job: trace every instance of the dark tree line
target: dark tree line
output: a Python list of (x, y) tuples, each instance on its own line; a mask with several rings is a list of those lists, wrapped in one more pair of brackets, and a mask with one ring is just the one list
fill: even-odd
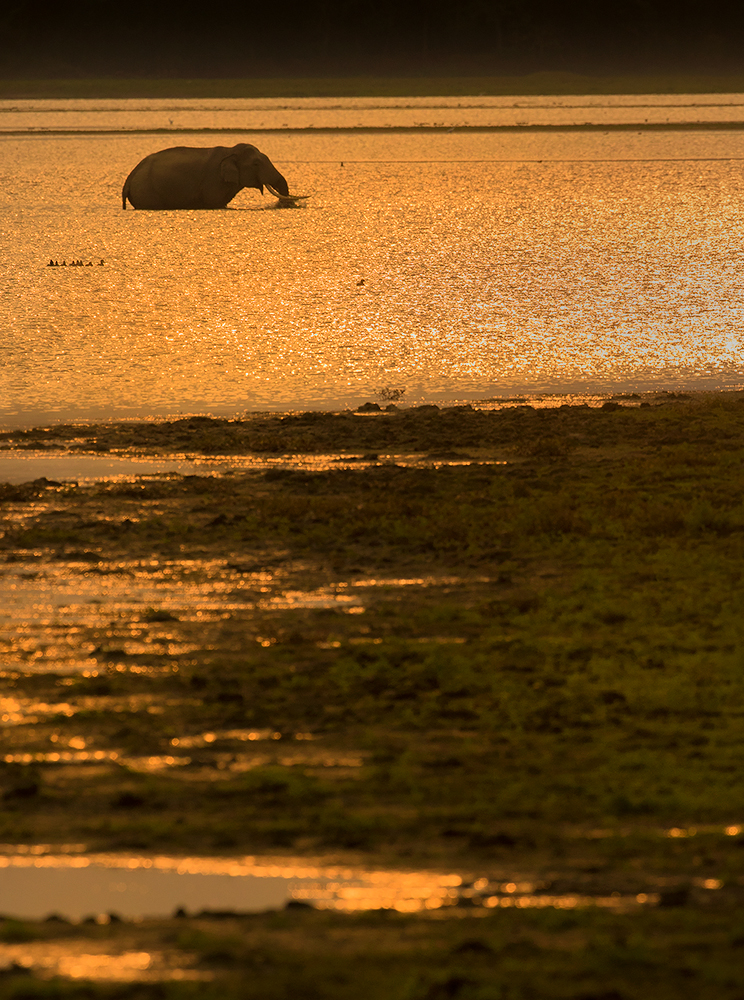
[(449, 0), (285, 0), (279, 4), (180, 2), (149, 0), (6, 0), (0, 9), (0, 72), (4, 75), (53, 75), (255, 76), (268, 73), (441, 72), (523, 72), (541, 69), (572, 69), (590, 72), (636, 70), (744, 71), (744, 2), (731, 0)]

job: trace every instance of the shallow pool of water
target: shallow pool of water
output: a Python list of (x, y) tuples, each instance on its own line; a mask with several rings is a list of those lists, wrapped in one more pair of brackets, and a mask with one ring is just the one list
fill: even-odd
[(568, 893), (550, 894), (547, 883), (521, 877), (477, 877), (460, 873), (419, 870), (377, 870), (351, 866), (322, 864), (302, 859), (221, 858), (51, 853), (42, 846), (0, 856), (0, 913), (22, 918), (41, 919), (53, 912), (76, 922), (90, 916), (105, 920), (107, 913), (130, 919), (171, 915), (175, 910), (253, 912), (281, 907), (293, 899), (320, 908), (346, 911), (385, 908), (406, 912), (431, 911), (466, 905), (486, 910), (500, 907), (569, 909), (590, 905), (618, 908), (657, 902), (658, 898), (646, 893), (639, 896), (585, 896)]
[(157, 459), (133, 459), (126, 457), (110, 457), (64, 453), (21, 452), (7, 453), (0, 452), (0, 482), (18, 484), (42, 478), (52, 481), (71, 482), (115, 481), (132, 479), (144, 476), (161, 476), (170, 473), (183, 475), (212, 474), (225, 468), (226, 463), (216, 463), (193, 461), (175, 458)]
[[(470, 464), (470, 458), (433, 459), (423, 454), (383, 454), (378, 456), (326, 454), (264, 456), (244, 455), (226, 456), (215, 459), (196, 457), (174, 456), (133, 458), (126, 455), (117, 456), (89, 455), (63, 451), (36, 452), (23, 450), (0, 450), (0, 483), (21, 484), (43, 478), (53, 483), (79, 483), (131, 481), (135, 479), (163, 478), (172, 475), (228, 475), (232, 473), (273, 469), (297, 469), (316, 472), (354, 468), (358, 469), (385, 463), (415, 467), (435, 467)], [(487, 464), (507, 464), (500, 461)]]

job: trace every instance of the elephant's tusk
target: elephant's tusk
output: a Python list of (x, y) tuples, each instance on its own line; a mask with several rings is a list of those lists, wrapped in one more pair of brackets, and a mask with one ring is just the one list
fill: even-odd
[(265, 186), (270, 193), (281, 201), (295, 201), (308, 198), (308, 195), (291, 194), (283, 195), (276, 191), (271, 185), (267, 184)]

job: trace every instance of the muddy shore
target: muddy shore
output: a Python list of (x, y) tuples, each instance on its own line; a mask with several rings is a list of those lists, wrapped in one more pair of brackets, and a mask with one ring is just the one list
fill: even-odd
[[(0, 585), (15, 603), (0, 632), (4, 720), (0, 838), (6, 844), (83, 842), (92, 850), (306, 855), (383, 865), (445, 867), (491, 876), (519, 872), (564, 892), (653, 894), (670, 902), (639, 918), (591, 911), (564, 916), (581, 942), (568, 956), (546, 914), (523, 914), (504, 931), (505, 913), (483, 915), (477, 923), (485, 972), (445, 993), (426, 974), (408, 996), (484, 996), (491, 956), (546, 946), (550, 966), (588, 970), (599, 937), (626, 935), (613, 949), (627, 956), (642, 925), (658, 937), (668, 968), (696, 976), (695, 996), (735, 997), (744, 987), (734, 972), (716, 986), (682, 954), (680, 920), (726, 967), (744, 895), (743, 716), (744, 395), (733, 394), (612, 401), (602, 407), (479, 409), (425, 407), (364, 413), (264, 415), (233, 421), (198, 417), (162, 423), (61, 426), (0, 434), (0, 449), (115, 455), (329, 456), (329, 466), (305, 470), (286, 463), (219, 476), (151, 476), (123, 482), (0, 484)], [(287, 915), (284, 921), (310, 921), (321, 936), (354, 934), (322, 925), (341, 916)], [(599, 996), (548, 978), (537, 996)], [(536, 995), (525, 960), (518, 960), (513, 997)], [(644, 996), (630, 972), (619, 972), (614, 997)], [(435, 925), (402, 917), (427, 944), (406, 967), (422, 962)], [(368, 951), (387, 918), (379, 914), (364, 924)], [(451, 955), (463, 955), (464, 926), (447, 932)], [(23, 596), (35, 590), (43, 597), (36, 615), (24, 612)], [(237, 945), (223, 946), (227, 965), (249, 961)]]

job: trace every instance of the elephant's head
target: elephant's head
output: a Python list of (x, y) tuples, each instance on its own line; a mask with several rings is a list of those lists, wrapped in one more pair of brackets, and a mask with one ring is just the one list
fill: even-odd
[(258, 188), (263, 195), (264, 184), (285, 198), (289, 194), (287, 181), (275, 167), (266, 155), (250, 144), (240, 143), (233, 147), (229, 154), (221, 161), (220, 172), (222, 179), (227, 182), (240, 184), (241, 187)]

